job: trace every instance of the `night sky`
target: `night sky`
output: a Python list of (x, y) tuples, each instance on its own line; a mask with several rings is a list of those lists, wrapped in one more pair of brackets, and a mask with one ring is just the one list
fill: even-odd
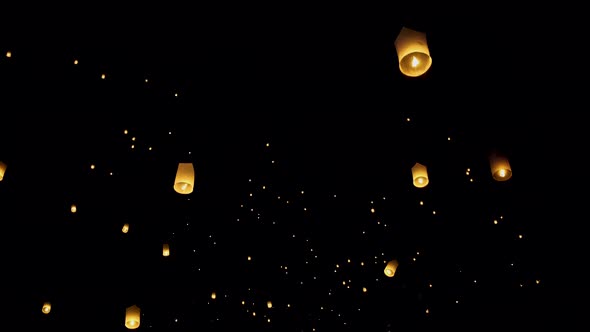
[[(560, 66), (544, 68), (551, 57), (546, 38), (560, 37), (554, 26), (535, 16), (524, 21), (518, 12), (498, 16), (442, 14), (439, 7), (411, 10), (406, 6), (266, 7), (197, 8), (116, 14), (76, 15), (57, 27), (52, 19), (35, 17), (36, 29), (24, 30), (27, 20), (8, 23), (0, 42), (0, 96), (3, 102), (0, 124), (0, 160), (7, 168), (0, 185), (0, 220), (2, 227), (4, 322), (30, 330), (90, 330), (124, 331), (125, 309), (136, 304), (141, 310), (141, 331), (412, 331), (448, 327), (476, 331), (490, 326), (535, 328), (577, 322), (589, 307), (583, 271), (584, 217), (574, 211), (580, 199), (567, 181), (583, 171), (582, 124), (567, 112), (585, 107), (575, 101)], [(403, 26), (426, 33), (433, 64), (422, 77), (406, 77), (399, 70), (393, 41)], [(194, 164), (195, 190), (186, 196), (173, 190), (178, 163)], [(492, 179), (489, 157), (493, 151), (506, 156), (514, 174), (507, 182)], [(424, 189), (413, 186), (411, 169), (417, 161), (427, 167), (430, 182)], [(384, 275), (385, 264), (394, 259), (400, 263), (392, 279)], [(44, 302), (52, 303), (50, 314), (40, 311)], [(170, 245), (170, 257), (162, 256), (163, 244)]]

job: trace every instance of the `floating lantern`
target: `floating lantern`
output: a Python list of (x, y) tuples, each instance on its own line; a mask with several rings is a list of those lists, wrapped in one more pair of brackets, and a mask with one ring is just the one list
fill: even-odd
[(6, 170), (7, 166), (6, 164), (0, 161), (0, 181), (2, 181)]
[(77, 206), (74, 204), (72, 204), (70, 208), (70, 210), (72, 213), (76, 213), (77, 211)]
[(506, 157), (496, 153), (492, 153), (490, 157), (490, 165), (492, 176), (496, 181), (505, 181), (511, 178), (512, 172), (510, 165)]
[(394, 43), (397, 52), (400, 71), (406, 76), (415, 77), (423, 75), (430, 67), (432, 63), (425, 33), (403, 27), (401, 30)]
[(170, 255), (170, 251), (169, 244), (165, 244), (167, 243), (163, 244), (163, 250), (162, 254), (165, 258), (166, 257)]
[(42, 312), (45, 314), (49, 314), (51, 310), (51, 303), (49, 302), (45, 302), (42, 307)]
[(129, 224), (127, 223), (125, 223), (122, 228), (122, 232), (124, 233), (128, 233), (129, 229)]
[(177, 193), (184, 194), (189, 194), (193, 192), (195, 175), (194, 172), (194, 168), (192, 163), (179, 163), (174, 183), (174, 189)]
[(418, 188), (422, 188), (428, 185), (429, 181), (426, 166), (423, 165), (419, 163), (417, 163), (411, 169), (412, 173), (413, 181), (414, 186)]
[(216, 294), (217, 293), (213, 292), (211, 294), (211, 299), (216, 299)]
[(270, 308), (268, 309), (272, 308), (272, 301), (268, 300), (270, 301), (267, 301), (267, 308)]
[(125, 326), (129, 329), (137, 329), (140, 325), (140, 309), (138, 306), (134, 305), (133, 306), (126, 308), (125, 322)]
[(397, 260), (396, 261), (395, 259), (388, 262), (384, 270), (384, 274), (388, 277), (393, 277), (399, 264)]

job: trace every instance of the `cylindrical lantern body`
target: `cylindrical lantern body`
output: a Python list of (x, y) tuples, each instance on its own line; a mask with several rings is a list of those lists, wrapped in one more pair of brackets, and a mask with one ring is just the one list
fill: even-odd
[(211, 294), (211, 299), (216, 299), (216, 294), (217, 293), (213, 292)]
[(129, 224), (127, 223), (125, 223), (122, 228), (122, 232), (125, 233), (127, 233), (129, 230)]
[(184, 194), (189, 194), (193, 192), (195, 175), (194, 172), (194, 168), (192, 163), (179, 163), (174, 183), (174, 189), (177, 193)]
[(492, 176), (496, 181), (505, 181), (511, 178), (512, 174), (512, 170), (507, 158), (501, 155), (495, 153), (490, 156), (490, 165)]
[(270, 308), (268, 309), (272, 308), (272, 301), (268, 300), (270, 301), (267, 301), (267, 308)]
[(400, 71), (406, 76), (415, 77), (422, 75), (429, 69), (432, 63), (425, 33), (403, 27), (395, 41), (395, 47), (397, 52)]
[(399, 264), (397, 260), (396, 261), (395, 259), (388, 262), (384, 270), (384, 274), (388, 277), (392, 277), (394, 276), (396, 271)]
[(412, 171), (413, 183), (415, 187), (422, 188), (428, 185), (429, 181), (426, 166), (423, 165), (419, 163), (415, 163), (411, 170)]
[(6, 164), (0, 161), (0, 181), (2, 181), (6, 170), (7, 166)]
[(125, 322), (125, 326), (129, 329), (137, 329), (140, 325), (140, 309), (137, 305), (133, 305), (133, 306), (126, 308)]
[(74, 204), (72, 204), (70, 208), (70, 210), (72, 213), (76, 213), (77, 211), (77, 206)]
[(163, 250), (162, 255), (166, 257), (170, 255), (170, 251), (169, 244), (163, 244)]
[(42, 312), (45, 314), (49, 314), (51, 310), (51, 303), (49, 302), (45, 302), (42, 307)]

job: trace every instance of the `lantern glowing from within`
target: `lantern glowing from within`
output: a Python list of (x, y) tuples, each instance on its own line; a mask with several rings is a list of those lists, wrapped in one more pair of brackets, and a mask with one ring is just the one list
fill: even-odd
[(72, 204), (70, 208), (70, 210), (72, 213), (76, 213), (77, 211), (77, 206), (74, 204)]
[(216, 299), (216, 294), (217, 293), (213, 292), (211, 294), (211, 299)]
[(51, 310), (51, 303), (49, 302), (45, 302), (42, 307), (42, 312), (45, 314), (49, 314)]
[(412, 172), (413, 182), (414, 186), (418, 188), (422, 188), (428, 185), (429, 181), (426, 166), (423, 165), (419, 163), (415, 163), (411, 170)]
[(6, 170), (7, 166), (6, 164), (0, 161), (0, 181), (2, 181)]
[(388, 262), (384, 270), (384, 274), (388, 277), (393, 277), (399, 264), (397, 260), (396, 261), (395, 259)]
[(511, 178), (512, 172), (510, 165), (506, 157), (502, 156), (498, 154), (492, 154), (490, 157), (490, 163), (491, 171), (493, 178), (497, 181), (505, 181)]
[(129, 229), (129, 224), (127, 223), (125, 223), (122, 228), (122, 232), (124, 233), (128, 233)]
[(177, 193), (184, 194), (189, 194), (193, 192), (195, 175), (194, 174), (194, 168), (192, 163), (179, 163), (174, 184), (174, 189)]
[(401, 30), (394, 43), (397, 52), (400, 71), (406, 76), (415, 77), (423, 75), (430, 67), (432, 63), (425, 33), (403, 27)]
[(170, 251), (169, 244), (163, 244), (163, 250), (162, 255), (166, 257), (170, 255)]
[(268, 300), (270, 301), (267, 301), (267, 308), (271, 309), (272, 307), (272, 301)]
[(126, 308), (125, 322), (125, 326), (129, 329), (137, 329), (140, 325), (140, 309), (137, 305), (133, 305), (133, 306)]

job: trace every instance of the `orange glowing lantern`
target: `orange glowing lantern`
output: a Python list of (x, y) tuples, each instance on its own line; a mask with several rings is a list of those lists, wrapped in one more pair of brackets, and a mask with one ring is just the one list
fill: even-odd
[(396, 271), (399, 264), (397, 260), (395, 259), (388, 262), (384, 270), (384, 274), (388, 277), (392, 277), (394, 276)]
[(270, 301), (267, 301), (267, 308), (271, 309), (272, 307), (272, 301), (268, 300)]
[(77, 206), (74, 204), (72, 204), (70, 208), (70, 210), (72, 213), (76, 213), (77, 211)]
[(166, 257), (170, 255), (170, 251), (169, 244), (165, 243), (164, 245), (163, 243), (163, 250), (162, 254), (165, 258)]
[(413, 182), (414, 186), (418, 188), (422, 188), (428, 185), (429, 181), (427, 170), (426, 166), (423, 165), (419, 163), (415, 163), (411, 170), (412, 172)]
[(174, 183), (174, 189), (177, 193), (184, 194), (189, 194), (193, 192), (195, 175), (194, 172), (194, 168), (192, 163), (179, 163)]
[(125, 223), (122, 228), (122, 232), (124, 233), (128, 233), (129, 229), (129, 224), (127, 223)]
[(7, 166), (6, 164), (0, 161), (0, 181), (2, 181), (6, 170)]
[(490, 165), (492, 176), (496, 181), (505, 181), (511, 178), (512, 174), (512, 170), (507, 158), (504, 156), (496, 153), (492, 153), (490, 157)]
[(423, 75), (431, 66), (432, 62), (426, 38), (427, 34), (404, 27), (401, 30), (394, 43), (397, 52), (400, 71), (406, 76), (415, 77)]
[(49, 302), (45, 302), (42, 307), (42, 312), (45, 314), (49, 314), (51, 310), (51, 303)]
[(216, 299), (216, 292), (212, 292), (211, 295), (211, 299)]
[(133, 305), (133, 306), (126, 308), (125, 322), (125, 326), (129, 329), (137, 329), (140, 325), (140, 309), (137, 305)]

